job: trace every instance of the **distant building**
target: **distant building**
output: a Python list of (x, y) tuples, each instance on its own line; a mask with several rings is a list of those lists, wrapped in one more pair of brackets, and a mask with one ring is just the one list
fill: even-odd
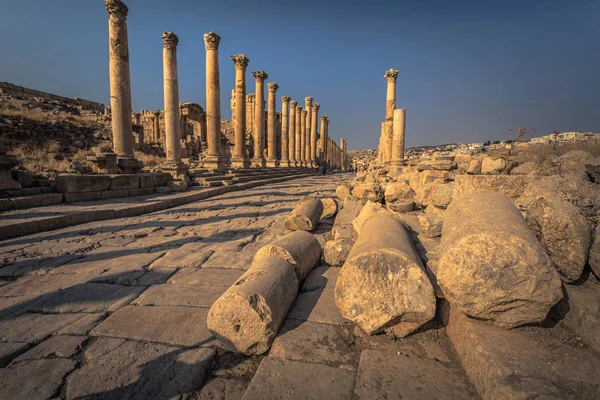
[(588, 132), (562, 132), (557, 134), (552, 134), (539, 137), (532, 138), (529, 143), (536, 144), (540, 144), (556, 142), (563, 142), (578, 141), (591, 140), (600, 141), (600, 134), (596, 133)]

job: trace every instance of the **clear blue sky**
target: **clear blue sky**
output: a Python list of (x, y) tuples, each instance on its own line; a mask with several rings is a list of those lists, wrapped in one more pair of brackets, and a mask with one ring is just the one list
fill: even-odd
[[(245, 52), (251, 61), (248, 70), (248, 92), (254, 92), (251, 70), (264, 70), (279, 84), (278, 99), (285, 94), (298, 101), (312, 95), (321, 105), (321, 112), (330, 116), (330, 135), (336, 139), (346, 137), (350, 149), (376, 147), (385, 110), (386, 83), (382, 75), (389, 68), (398, 69), (397, 108), (407, 108), (407, 146), (502, 139), (523, 120), (542, 134), (560, 131), (600, 131), (600, 1), (571, 0), (473, 1), (420, 0), (410, 1), (341, 1), (125, 0), (130, 10), (128, 21), (134, 110), (163, 108), (162, 65), (162, 31), (174, 31), (180, 38), (179, 53), (180, 100), (205, 103), (205, 56), (202, 35), (213, 30), (221, 36), (220, 61), (223, 118), (230, 118), (229, 99), (234, 83), (234, 67), (228, 56)], [(107, 13), (102, 0), (0, 0), (0, 80), (55, 93), (109, 103)]]

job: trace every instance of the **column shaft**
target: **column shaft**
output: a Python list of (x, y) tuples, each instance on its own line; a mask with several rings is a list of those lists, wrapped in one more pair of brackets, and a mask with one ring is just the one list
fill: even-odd
[(289, 140), (288, 146), (289, 146), (288, 150), (288, 154), (290, 161), (290, 166), (296, 167), (296, 156), (295, 158), (296, 141), (295, 136), (296, 138), (296, 106), (297, 102), (291, 100), (290, 105), (289, 115), (288, 136), (288, 142)]
[(177, 57), (176, 49), (178, 43), (178, 39), (176, 35), (170, 32), (165, 32), (163, 36), (164, 43), (163, 54), (164, 82), (164, 95), (165, 129), (166, 141), (165, 145), (166, 149), (167, 162), (181, 163), (181, 153), (180, 114), (178, 84)]
[(295, 158), (297, 166), (302, 166), (301, 147), (302, 149), (301, 136), (301, 131), (302, 109), (301, 105), (296, 107), (295, 136)]
[(397, 70), (389, 69), (384, 76), (387, 82), (386, 109), (386, 122), (385, 143), (386, 147), (384, 150), (384, 156), (385, 154), (384, 162), (389, 162), (392, 158), (393, 127), (394, 111), (396, 107), (396, 82), (398, 74)]
[(317, 132), (318, 116), (318, 112), (320, 105), (317, 103), (313, 103), (311, 111), (312, 110), (310, 135), (311, 139), (311, 150), (310, 161), (314, 164), (318, 163), (317, 144)]
[(392, 161), (395, 165), (399, 165), (404, 159), (405, 131), (406, 111), (403, 109), (397, 109), (394, 111), (393, 126), (393, 142), (392, 157)]
[(276, 100), (276, 92), (279, 86), (273, 82), (268, 83), (268, 140), (267, 149), (268, 151), (267, 166), (276, 167), (279, 165), (277, 158), (277, 123)]
[(224, 167), (223, 159), (221, 155), (221, 124), (220, 101), (220, 81), (218, 55), (218, 49), (220, 41), (220, 37), (212, 31), (204, 35), (204, 39), (206, 51), (206, 115), (207, 137), (207, 155), (204, 161), (204, 166), (209, 169), (217, 171), (222, 171)]
[(244, 54), (238, 54), (231, 57), (235, 67), (236, 82), (234, 92), (234, 116), (232, 116), (234, 124), (234, 147), (233, 156), (231, 162), (232, 167), (239, 168), (244, 168), (249, 167), (249, 161), (246, 148), (246, 125), (247, 121), (246, 96), (246, 70), (249, 60)]
[(253, 74), (256, 83), (255, 94), (254, 126), (253, 132), (254, 138), (254, 155), (252, 161), (252, 165), (255, 167), (263, 167), (267, 164), (264, 158), (264, 139), (265, 123), (264, 100), (264, 80), (268, 78), (268, 75), (263, 71), (254, 71)]

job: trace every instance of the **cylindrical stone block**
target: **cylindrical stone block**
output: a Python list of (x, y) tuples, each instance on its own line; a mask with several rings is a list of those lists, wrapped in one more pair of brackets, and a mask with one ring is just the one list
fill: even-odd
[(386, 212), (375, 215), (363, 224), (362, 232), (357, 239), (340, 272), (335, 286), (335, 302), (343, 317), (355, 322), (368, 333), (372, 334), (385, 330), (389, 331), (400, 337), (405, 336), (433, 318), (436, 310), (436, 301), (433, 288), (419, 257), (416, 253), (411, 240), (402, 223), (390, 213)]
[(299, 282), (292, 266), (281, 257), (271, 256), (258, 259), (210, 308), (207, 319), (208, 329), (219, 341), (225, 350), (241, 353), (247, 355), (260, 355), (269, 349), (298, 292)]
[(178, 85), (177, 56), (177, 45), (179, 41), (177, 36), (171, 32), (165, 32), (162, 37), (164, 42), (163, 55), (164, 79), (164, 94), (165, 116), (166, 151), (167, 161), (174, 162), (180, 162), (181, 158), (180, 111)]
[(404, 152), (405, 130), (406, 110), (402, 109), (394, 109), (393, 130), (392, 161), (398, 163), (404, 159)]
[(454, 199), (444, 215), (442, 239), (439, 252), (440, 256), (437, 273), (438, 282), (445, 296), (452, 306), (468, 316), (487, 321), (504, 328), (511, 328), (544, 320), (549, 310), (562, 296), (561, 283), (557, 272), (544, 248), (529, 228), (519, 211), (510, 199), (497, 193), (486, 191), (475, 191)]
[(317, 199), (310, 198), (308, 199), (302, 199), (290, 214), (284, 224), (286, 228), (295, 231), (301, 230), (302, 231), (311, 231), (315, 229), (321, 217), (323, 210), (323, 205), (321, 201)]
[(323, 212), (321, 218), (324, 219), (330, 219), (334, 217), (337, 213), (338, 209), (338, 204), (336, 200), (332, 198), (322, 198), (321, 201), (323, 205)]
[(262, 258), (274, 256), (282, 258), (293, 266), (297, 277), (299, 281), (303, 281), (321, 258), (321, 246), (319, 242), (313, 234), (302, 231), (297, 231), (286, 235), (263, 247), (257, 252), (254, 258), (254, 263), (256, 263)]

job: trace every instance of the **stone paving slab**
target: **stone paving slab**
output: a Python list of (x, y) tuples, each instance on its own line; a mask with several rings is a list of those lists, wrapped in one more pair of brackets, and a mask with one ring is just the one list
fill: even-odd
[(220, 251), (212, 255), (203, 265), (204, 268), (215, 268), (234, 269), (247, 270), (251, 266), (254, 255), (254, 252), (244, 251)]
[(155, 306), (181, 306), (210, 308), (215, 301), (228, 289), (224, 286), (194, 285), (190, 284), (186, 285), (161, 284), (154, 285), (149, 288), (138, 298), (132, 303), (136, 305)]
[(76, 361), (68, 359), (47, 359), (27, 361), (14, 367), (0, 368), (0, 398), (14, 400), (45, 400), (52, 397), (58, 389), (62, 386), (64, 377), (76, 367)]
[(37, 343), (54, 334), (80, 331), (80, 323), (89, 324), (90, 319), (97, 318), (99, 314), (46, 314), (28, 313), (15, 318), (0, 320), (0, 340), (7, 342), (18, 342)]
[(120, 309), (110, 316), (89, 333), (93, 336), (103, 336), (162, 343), (178, 346), (210, 346), (216, 344), (216, 340), (208, 330), (206, 323), (208, 308), (204, 308), (173, 306), (155, 306), (151, 307), (141, 306), (128, 306)]
[(12, 360), (18, 356), (26, 351), (32, 346), (27, 343), (12, 343), (0, 342), (0, 368), (6, 367)]
[(19, 363), (23, 361), (29, 360), (49, 358), (71, 358), (80, 352), (89, 338), (86, 336), (57, 335), (46, 340), (25, 353), (14, 359), (11, 365)]
[(197, 285), (220, 286), (227, 288), (233, 284), (244, 272), (244, 270), (212, 268), (200, 268), (198, 269), (186, 268), (180, 270), (168, 280), (169, 283), (181, 285)]
[(269, 399), (290, 400), (294, 399), (301, 400), (321, 400), (325, 398), (329, 400), (351, 400), (354, 383), (354, 372), (338, 368), (331, 367), (320, 364), (309, 363), (279, 359), (274, 357), (267, 357), (262, 362), (250, 385), (244, 395), (243, 400), (262, 400)]

